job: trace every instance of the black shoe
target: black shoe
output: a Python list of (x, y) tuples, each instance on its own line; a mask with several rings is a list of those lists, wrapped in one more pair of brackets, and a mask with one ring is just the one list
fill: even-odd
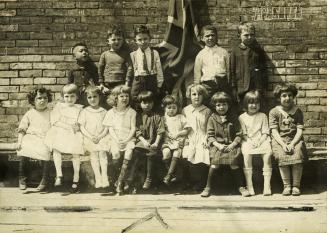
[(70, 190), (71, 193), (79, 193), (80, 192), (79, 187), (79, 183), (77, 182), (73, 182), (73, 183)]

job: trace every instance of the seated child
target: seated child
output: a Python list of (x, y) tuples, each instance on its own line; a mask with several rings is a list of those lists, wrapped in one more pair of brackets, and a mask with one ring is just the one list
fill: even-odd
[(81, 104), (85, 106), (88, 104), (84, 92), (89, 85), (98, 85), (98, 71), (96, 66), (89, 56), (89, 52), (87, 47), (85, 43), (80, 42), (74, 45), (72, 49), (74, 59), (77, 61), (73, 68), (69, 71), (68, 76), (68, 83), (74, 83), (78, 88), (78, 95), (77, 104)]
[(176, 166), (178, 161), (181, 156), (184, 145), (185, 137), (187, 136), (189, 128), (186, 123), (186, 119), (183, 115), (178, 113), (179, 106), (176, 98), (168, 94), (162, 101), (162, 106), (165, 110), (164, 123), (166, 131), (163, 144), (162, 146), (163, 160), (165, 163), (168, 171), (166, 176), (164, 178), (163, 182), (168, 185), (173, 177), (175, 172)]
[(62, 89), (62, 97), (64, 102), (58, 102), (50, 114), (51, 127), (46, 136), (45, 141), (48, 146), (53, 152), (53, 158), (56, 170), (56, 175), (55, 186), (61, 186), (63, 177), (62, 170), (62, 153), (72, 154), (73, 158), (72, 159), (74, 173), (73, 178), (73, 183), (70, 191), (74, 193), (79, 191), (80, 156), (84, 155), (83, 138), (77, 122), (79, 114), (82, 109), (82, 105), (75, 104), (77, 100), (79, 89), (75, 84), (66, 84)]
[(161, 116), (153, 111), (154, 103), (154, 96), (152, 92), (148, 91), (143, 91), (138, 94), (138, 101), (140, 104), (142, 112), (137, 114), (136, 123), (136, 134), (137, 142), (135, 148), (135, 156), (140, 156), (145, 155), (147, 158), (146, 177), (145, 181), (143, 185), (143, 189), (148, 190), (151, 186), (152, 181), (153, 163), (153, 157), (160, 154), (161, 146), (161, 140), (165, 132), (163, 121)]
[(270, 142), (268, 120), (267, 116), (263, 113), (259, 112), (260, 108), (260, 95), (258, 91), (251, 91), (246, 93), (244, 97), (244, 103), (243, 105), (246, 112), (240, 115), (239, 119), (242, 129), (242, 136), (243, 138), (241, 148), (244, 160), (244, 174), (246, 179), (248, 192), (252, 195), (256, 195), (253, 188), (252, 177), (252, 155), (260, 155), (263, 160), (263, 166), (264, 186), (263, 195), (271, 195), (270, 181), (272, 173), (271, 157), (272, 153)]
[(279, 102), (281, 104), (270, 110), (269, 115), (269, 125), (271, 130), (272, 140), (272, 147), (273, 155), (278, 162), (280, 172), (284, 187), (282, 194), (286, 196), (291, 194), (297, 196), (301, 194), (300, 187), (303, 167), (303, 163), (307, 157), (305, 144), (303, 138), (304, 123), (302, 111), (295, 105), (294, 99), (297, 94), (297, 90), (295, 86), (288, 83), (277, 85), (274, 91), (275, 97)]
[[(114, 103), (114, 107), (109, 110), (106, 115), (103, 121), (103, 125), (107, 127), (111, 138), (111, 142), (110, 151), (112, 155), (113, 162), (115, 173), (113, 178), (113, 182), (117, 182), (116, 187), (116, 191), (118, 195), (123, 194), (123, 189), (129, 163), (132, 158), (133, 152), (135, 145), (136, 115), (136, 111), (130, 107), (130, 88), (124, 85), (119, 85), (121, 86), (117, 86), (112, 90), (111, 95), (115, 101)], [(119, 160), (122, 155), (124, 159), (123, 163), (118, 176), (119, 167)]]
[(42, 161), (42, 178), (40, 183), (37, 188), (38, 191), (43, 191), (46, 187), (48, 181), (48, 177), (50, 156), (50, 150), (46, 145), (44, 141), (47, 132), (50, 128), (50, 111), (48, 108), (48, 102), (51, 102), (52, 98), (50, 91), (42, 87), (40, 87), (31, 91), (27, 96), (29, 102), (33, 107), (29, 111), (25, 113), (19, 125), (18, 130), (17, 154), (21, 159), (19, 163), (19, 187), (22, 191), (26, 189), (26, 182), (27, 178), (26, 173), (28, 162), (30, 158), (35, 159)]
[(103, 126), (103, 120), (105, 116), (107, 111), (103, 108), (99, 106), (102, 94), (100, 89), (95, 86), (89, 86), (85, 91), (87, 99), (89, 106), (84, 108), (81, 112), (78, 119), (78, 123), (80, 124), (80, 128), (83, 135), (83, 145), (86, 152), (87, 150), (90, 154), (91, 165), (95, 176), (95, 188), (104, 188), (109, 187), (108, 177), (107, 172), (107, 168), (108, 164), (107, 155), (106, 151), (109, 151), (110, 145), (110, 141), (107, 128)]
[(215, 171), (222, 165), (229, 165), (232, 171), (232, 175), (240, 193), (244, 196), (250, 196), (249, 192), (246, 189), (243, 184), (243, 175), (239, 166), (239, 159), (241, 155), (241, 150), (240, 146), (241, 140), (241, 128), (237, 118), (232, 116), (229, 111), (231, 100), (230, 96), (223, 92), (216, 92), (211, 99), (211, 104), (215, 111), (209, 118), (207, 126), (208, 140), (211, 161), (210, 162), (210, 167), (208, 175), (206, 187), (201, 194), (202, 197), (208, 197), (211, 193), (212, 179)]

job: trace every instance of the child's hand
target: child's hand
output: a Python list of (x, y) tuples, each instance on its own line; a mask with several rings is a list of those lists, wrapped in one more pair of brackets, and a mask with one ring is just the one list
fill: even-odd
[(98, 144), (100, 140), (101, 139), (95, 136), (93, 136), (92, 139), (93, 143)]
[(176, 135), (174, 135), (170, 133), (169, 132), (168, 136), (170, 139), (175, 140), (177, 138)]
[(21, 147), (21, 142), (18, 142), (16, 145), (16, 150), (21, 150), (22, 146)]
[(146, 140), (143, 140), (143, 143), (146, 148), (150, 148), (151, 144)]
[(79, 130), (79, 125), (76, 123), (71, 126), (74, 133), (77, 133)]
[(228, 152), (232, 151), (235, 147), (233, 143), (229, 144), (229, 145), (225, 147), (224, 152), (228, 153)]
[(223, 152), (227, 146), (222, 144), (215, 144), (218, 149), (219, 150)]
[(287, 150), (287, 153), (292, 154), (294, 151), (294, 145), (292, 144), (290, 144), (286, 146)]
[(284, 144), (283, 143), (282, 147), (285, 153), (289, 153), (289, 150), (288, 145)]
[(150, 145), (150, 149), (157, 149), (158, 148), (158, 144), (156, 143), (154, 143)]
[(124, 140), (119, 139), (118, 142), (119, 149), (124, 149), (126, 146), (126, 141)]

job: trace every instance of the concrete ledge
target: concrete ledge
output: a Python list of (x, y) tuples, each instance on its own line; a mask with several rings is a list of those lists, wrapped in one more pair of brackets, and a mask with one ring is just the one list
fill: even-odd
[[(0, 143), (0, 156), (8, 156), (9, 160), (10, 160), (16, 161), (20, 159), (16, 156), (16, 143)], [(327, 147), (311, 147), (307, 148), (309, 160), (323, 160), (327, 159)], [(72, 157), (72, 156), (68, 154), (64, 154), (63, 157), (63, 161), (70, 161)], [(87, 161), (89, 160), (89, 156), (85, 155), (87, 156), (83, 156), (81, 160), (83, 161)]]

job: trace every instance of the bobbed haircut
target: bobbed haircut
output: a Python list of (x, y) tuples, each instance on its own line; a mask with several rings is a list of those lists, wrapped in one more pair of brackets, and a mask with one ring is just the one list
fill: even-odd
[(191, 91), (194, 90), (200, 94), (202, 94), (205, 100), (208, 96), (208, 92), (207, 90), (203, 85), (199, 84), (193, 84), (189, 86), (188, 87), (186, 91), (186, 97), (190, 99), (191, 97)]
[(148, 28), (144, 25), (141, 25), (137, 27), (134, 29), (134, 37), (135, 37), (139, 34), (148, 34), (150, 38), (150, 32)]
[(278, 84), (275, 88), (273, 93), (274, 93), (275, 98), (279, 99), (282, 93), (285, 92), (291, 92), (295, 98), (296, 94), (297, 96), (298, 91), (295, 85), (290, 83), (281, 83), (283, 84)]
[(65, 94), (69, 94), (76, 93), (74, 94), (78, 95), (79, 91), (78, 87), (75, 84), (72, 83), (64, 85), (61, 92), (62, 96)]
[(118, 95), (123, 94), (128, 94), (129, 98), (129, 103), (131, 99), (131, 88), (127, 86), (123, 85), (118, 85), (120, 86), (116, 86), (111, 92), (107, 99), (107, 103), (111, 106), (117, 106)]
[(241, 35), (242, 31), (252, 31), (255, 35), (255, 25), (254, 27), (253, 23), (247, 22), (243, 22), (245, 23), (241, 23), (238, 27), (238, 35)]
[(177, 99), (177, 98), (172, 95), (167, 95), (163, 98), (162, 103), (162, 108), (164, 108), (169, 105), (174, 104), (179, 108), (179, 103)]
[(96, 93), (97, 94), (100, 96), (102, 95), (102, 93), (100, 89), (101, 88), (99, 88), (96, 86), (88, 86), (85, 91), (85, 95), (87, 96), (87, 95)]
[(35, 90), (30, 91), (27, 95), (28, 101), (32, 106), (35, 106), (35, 99), (38, 93), (39, 94), (46, 94), (48, 99), (48, 102), (51, 102), (52, 100), (52, 96), (51, 91), (41, 86), (39, 86), (34, 89)]
[(142, 101), (147, 102), (154, 102), (154, 96), (152, 92), (150, 91), (143, 91), (139, 93), (137, 97), (137, 100), (140, 104)]
[(229, 107), (230, 106), (232, 101), (230, 96), (227, 93), (223, 92), (217, 92), (211, 97), (210, 104), (214, 109), (215, 107), (218, 103), (227, 103)]
[(260, 105), (260, 97), (261, 99), (259, 91), (255, 90), (256, 91), (250, 91), (246, 93), (243, 99), (243, 107), (246, 112), (248, 109), (248, 104), (253, 103), (259, 103)]
[(218, 36), (218, 32), (215, 26), (211, 25), (206, 25), (201, 28), (201, 32), (200, 33), (201, 37), (203, 37), (205, 31), (212, 31), (214, 32), (216, 36)]

